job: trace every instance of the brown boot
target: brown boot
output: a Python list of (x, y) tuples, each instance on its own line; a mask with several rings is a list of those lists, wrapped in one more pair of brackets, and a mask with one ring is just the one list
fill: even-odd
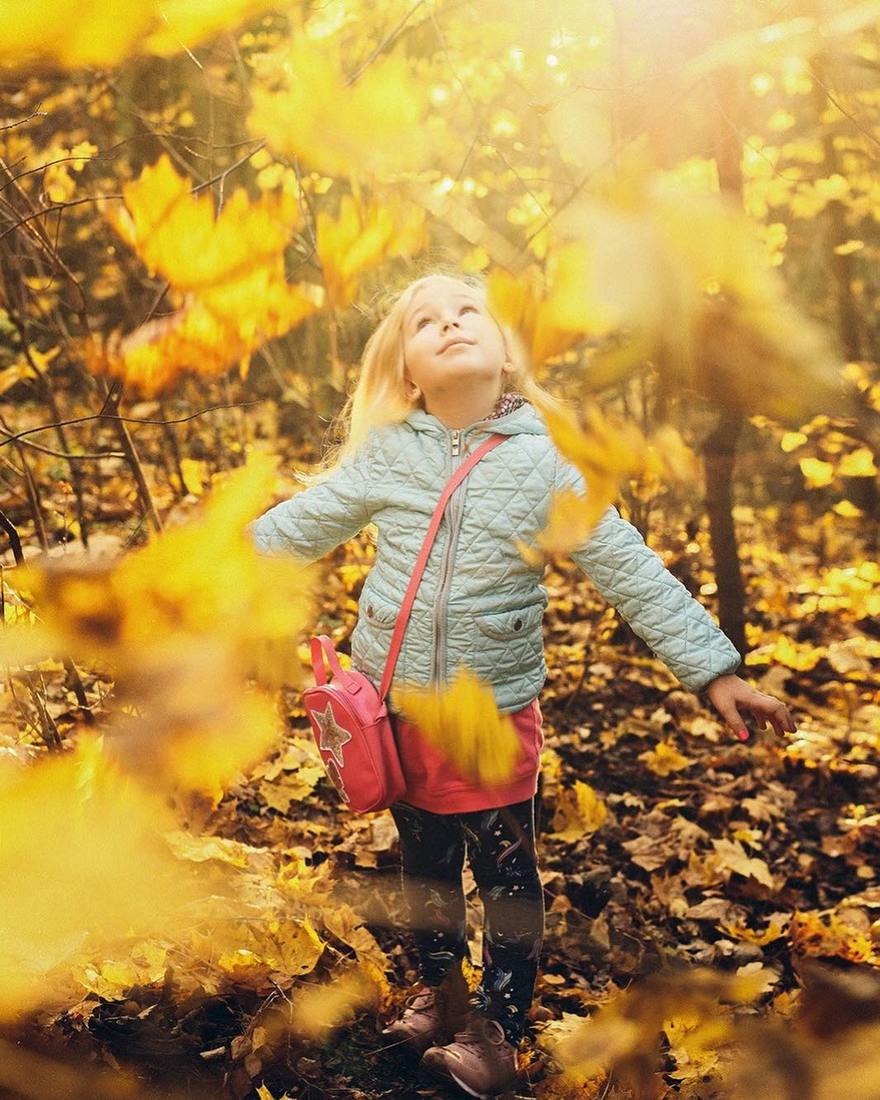
[(459, 963), (455, 963), (439, 987), (425, 986), (409, 994), (404, 1001), (404, 1007), (398, 1018), (384, 1028), (381, 1033), (391, 1038), (403, 1040), (420, 1053), (430, 1046), (451, 1039), (457, 1029), (462, 1027), (468, 1012), (468, 987)]
[(518, 1079), (519, 1067), (517, 1048), (508, 1041), (500, 1023), (475, 1011), (464, 1028), (457, 1032), (450, 1043), (430, 1047), (423, 1056), (420, 1066), (454, 1082), (473, 1097), (486, 1098), (510, 1091)]

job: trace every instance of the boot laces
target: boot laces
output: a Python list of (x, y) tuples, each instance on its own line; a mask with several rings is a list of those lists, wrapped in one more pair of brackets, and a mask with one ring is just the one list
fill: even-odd
[(410, 1010), (417, 1011), (427, 1009), (436, 1003), (436, 991), (432, 988), (420, 990), (408, 995), (404, 1002), (406, 1010)]
[(470, 1020), (464, 1028), (454, 1034), (454, 1042), (472, 1050), (477, 1050), (487, 1042), (494, 1046), (500, 1046), (506, 1037), (500, 1024), (497, 1025), (501, 1032), (497, 1032), (491, 1026), (495, 1021), (477, 1016)]

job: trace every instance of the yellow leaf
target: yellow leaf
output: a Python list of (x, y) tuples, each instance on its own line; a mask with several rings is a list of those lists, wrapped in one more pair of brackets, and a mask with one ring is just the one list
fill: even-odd
[(726, 922), (719, 922), (719, 930), (733, 939), (765, 946), (785, 936), (789, 926), (789, 919), (783, 918), (778, 921), (775, 917), (771, 917), (767, 928), (762, 931), (753, 930), (741, 922), (732, 923)]
[[(354, 1012), (363, 1006), (375, 1004), (377, 998), (376, 969), (359, 963), (327, 982), (299, 989), (292, 1008), (291, 1017), (291, 1026), (294, 1031), (313, 1040), (320, 1040), (333, 1028), (352, 1019)], [(380, 979), (387, 985), (384, 975), (379, 974)]]
[(751, 877), (772, 890), (778, 889), (778, 884), (772, 875), (766, 862), (762, 859), (749, 857), (739, 842), (725, 839), (712, 838), (712, 843), (719, 858), (719, 866), (729, 872), (734, 872), (745, 877)]
[(607, 816), (607, 806), (590, 785), (577, 779), (572, 787), (560, 791), (552, 824), (553, 834), (561, 839), (573, 842), (590, 835), (600, 828)]
[(183, 457), (180, 464), (186, 490), (190, 493), (199, 496), (203, 493), (205, 484), (210, 475), (208, 463), (204, 460), (199, 460)]
[(653, 773), (661, 776), (665, 776), (671, 773), (692, 766), (694, 760), (685, 756), (668, 741), (661, 741), (651, 750), (638, 754), (638, 759), (642, 760)]
[(125, 337), (115, 333), (104, 339), (93, 336), (81, 342), (86, 363), (94, 372), (123, 377), (149, 397), (169, 386), (184, 370), (213, 376), (238, 363), (242, 377), (246, 377), (250, 354), (268, 339), (282, 335), (322, 306), (323, 289), (304, 284), (288, 286), (284, 272), (284, 252), (292, 230), (299, 224), (299, 206), (290, 193), (266, 194), (253, 203), (243, 188), (233, 192), (216, 218), (212, 195), (195, 196), (190, 181), (176, 172), (166, 153), (154, 165), (145, 168), (138, 179), (124, 185), (125, 208), (108, 207), (105, 214), (123, 239), (135, 249), (150, 271), (164, 275), (182, 294), (182, 307), (169, 315), (149, 321)]
[[(426, 108), (423, 90), (410, 73), (409, 63), (403, 55), (385, 54), (369, 63), (352, 84), (344, 70), (341, 40), (317, 42), (300, 33), (293, 38), (288, 54), (278, 66), (272, 86), (250, 88), (252, 109), (246, 122), (252, 136), (265, 138), (276, 153), (300, 159), (321, 172), (347, 177), (354, 171), (383, 175), (396, 170), (417, 172), (430, 157), (431, 143), (426, 140), (422, 123)], [(287, 75), (287, 87), (277, 88), (277, 79)]]
[(0, 21), (5, 28), (0, 43), (0, 57), (22, 64), (31, 62), (34, 56), (50, 56), (69, 68), (115, 66), (131, 53), (145, 48), (164, 56), (196, 44), (206, 36), (228, 27), (232, 28), (247, 16), (275, 6), (270, 0), (214, 0), (207, 6), (199, 0), (165, 0), (159, 5), (133, 0), (121, 0), (112, 7), (89, 0), (85, 3), (72, 0), (46, 0), (39, 4), (22, 4), (16, 0), (0, 0)]
[(796, 671), (807, 671), (813, 668), (825, 655), (825, 647), (816, 647), (808, 643), (800, 643), (793, 641), (783, 634), (778, 639), (771, 652), (771, 659)]
[(498, 713), (492, 688), (464, 666), (458, 667), (448, 688), (423, 688), (405, 685), (395, 688), (394, 707), (404, 714), (406, 719), (417, 726), (432, 746), (457, 765), (463, 775), (490, 786), (503, 784), (510, 779), (521, 751), (519, 739), (509, 716)]
[[(313, 573), (287, 560), (259, 555), (245, 529), (261, 499), (267, 498), (275, 485), (277, 460), (258, 453), (215, 485), (196, 516), (163, 532), (146, 546), (115, 563), (50, 559), (15, 571), (19, 584), (31, 592), (41, 617), (41, 644), (50, 643), (51, 650), (111, 665), (119, 697), (136, 705), (135, 712), (116, 717), (128, 735), (114, 738), (114, 747), (134, 771), (165, 777), (218, 801), (225, 785), (262, 756), (277, 740), (277, 716), (271, 696), (248, 687), (246, 678), (256, 670), (263, 684), (297, 681), (302, 669), (293, 640), (304, 628), (314, 602)], [(18, 647), (27, 653), (29, 630), (7, 629), (0, 638), (0, 656), (14, 659)]]
[(685, 185), (679, 172), (657, 172), (643, 151), (631, 148), (624, 157), (612, 187), (602, 199), (581, 195), (554, 219), (555, 232), (579, 243), (581, 258), (572, 260), (572, 309), (565, 321), (595, 332), (608, 325), (615, 335), (591, 352), (583, 380), (584, 392), (596, 392), (623, 381), (649, 359), (660, 371), (670, 389), (693, 388), (717, 404), (749, 414), (758, 410), (782, 421), (812, 410), (820, 393), (820, 408), (846, 410), (839, 384), (839, 357), (825, 327), (794, 306), (780, 274), (768, 263), (766, 244), (745, 213), (726, 197)]
[(836, 471), (840, 476), (851, 477), (874, 477), (878, 472), (872, 451), (866, 447), (861, 447), (841, 457)]
[(574, 411), (566, 409), (559, 410), (544, 403), (539, 394), (534, 400), (560, 453), (582, 473), (588, 492), (583, 496), (565, 488), (552, 495), (545, 528), (533, 538), (540, 551), (520, 540), (515, 543), (521, 555), (529, 564), (538, 564), (545, 553), (567, 554), (583, 544), (619, 493), (621, 479), (640, 475), (650, 478), (662, 476), (675, 480), (693, 479), (698, 473), (695, 457), (675, 430), (668, 426), (662, 427), (650, 443), (633, 423), (608, 418), (593, 401), (585, 406), (583, 428)]
[(191, 181), (177, 172), (165, 152), (154, 165), (145, 167), (137, 180), (123, 184), (124, 208), (108, 206), (105, 214), (122, 238), (135, 249), (151, 271), (165, 275), (174, 285), (186, 290), (205, 291), (227, 282), (237, 282), (251, 269), (273, 261), (285, 246), (301, 220), (296, 202), (287, 195), (265, 194), (252, 203), (243, 187), (230, 194), (216, 218), (212, 192), (193, 195)]
[[(263, 922), (245, 922), (238, 926), (239, 945), (234, 947), (231, 940), (226, 941), (226, 948), (218, 957), (219, 967), (238, 980), (258, 980), (272, 973), (278, 973), (286, 978), (312, 972), (322, 954), (324, 945), (307, 917), (300, 920), (290, 918), (280, 921), (273, 918)], [(229, 935), (234, 935), (230, 928)]]
[(162, 0), (160, 7), (161, 18), (157, 19), (155, 28), (146, 39), (143, 45), (145, 51), (161, 56), (168, 56), (178, 53), (186, 46), (191, 46), (199, 43), (223, 30), (233, 30), (248, 18), (277, 7), (277, 0), (213, 0), (208, 5), (201, 0)]
[(785, 432), (782, 436), (780, 442), (781, 449), (785, 452), (790, 452), (808, 441), (808, 437), (803, 433), (798, 431), (796, 432)]
[(25, 379), (29, 379), (33, 380), (35, 376), (29, 364), (25, 359), (22, 359), (1, 371), (0, 372), (0, 394), (4, 393), (19, 382)]
[(580, 332), (563, 329), (555, 320), (549, 303), (552, 291), (542, 273), (535, 267), (531, 267), (517, 278), (499, 268), (492, 268), (487, 278), (488, 300), (492, 314), (509, 325), (521, 336), (532, 363), (536, 367), (548, 359), (557, 357), (573, 346), (583, 336)]
[(799, 466), (805, 478), (808, 488), (820, 488), (830, 484), (834, 476), (834, 468), (833, 464), (814, 458), (810, 457), (799, 460)]
[(349, 305), (356, 297), (360, 276), (386, 258), (393, 256), (409, 256), (423, 247), (427, 240), (423, 210), (390, 199), (384, 204), (373, 202), (363, 208), (354, 196), (348, 193), (342, 196), (337, 217), (333, 218), (324, 210), (319, 211), (316, 220), (316, 238), (329, 304), (338, 309)]
[[(165, 797), (147, 791), (109, 759), (104, 737), (80, 732), (71, 751), (23, 771), (0, 757), (0, 880), (4, 884), (0, 916), (0, 1018), (16, 1015), (48, 994), (48, 976), (68, 960), (76, 960), (87, 944), (90, 951), (102, 952), (106, 944), (128, 935), (134, 926), (140, 934), (183, 931), (193, 920), (186, 907), (197, 900), (201, 891), (190, 870), (176, 861), (161, 837), (162, 830), (175, 828), (175, 820)], [(94, 971), (95, 987), (118, 990), (132, 972), (112, 954), (103, 973), (101, 964)], [(154, 974), (159, 962), (146, 957), (143, 964)], [(142, 970), (134, 980), (145, 978)]]

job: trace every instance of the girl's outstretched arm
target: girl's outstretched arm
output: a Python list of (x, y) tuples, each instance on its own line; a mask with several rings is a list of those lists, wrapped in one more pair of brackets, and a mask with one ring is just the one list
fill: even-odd
[[(570, 555), (603, 595), (689, 691), (703, 692), (736, 736), (745, 741), (749, 734), (740, 712), (749, 710), (761, 730), (770, 722), (779, 736), (785, 731), (796, 732), (795, 722), (784, 704), (772, 696), (758, 691), (735, 673), (742, 663), (739, 652), (706, 610), (665, 566), (660, 558), (645, 542), (637, 528), (622, 518), (612, 504), (584, 544)], [(584, 494), (585, 481), (579, 470), (560, 456), (558, 460), (556, 488), (568, 487)]]
[[(738, 650), (703, 606), (665, 566), (658, 554), (647, 545), (636, 527), (621, 517), (616, 507), (610, 505), (585, 542), (571, 553), (572, 560), (586, 573), (602, 596), (612, 605), (688, 690), (698, 693), (717, 677), (734, 673), (743, 663)], [(584, 495), (585, 481), (579, 470), (560, 455), (557, 466), (556, 489), (570, 488)]]
[(307, 487), (269, 509), (246, 527), (258, 551), (265, 554), (282, 554), (293, 558), (302, 564), (310, 564), (354, 536), (369, 523), (373, 512), (373, 503), (370, 498), (370, 461), (374, 443), (369, 438), (349, 461), (340, 465), (327, 480)]

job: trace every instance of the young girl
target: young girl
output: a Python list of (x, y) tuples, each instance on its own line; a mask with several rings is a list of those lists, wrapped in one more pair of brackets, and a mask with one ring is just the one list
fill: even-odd
[[(504, 786), (482, 787), (463, 774), (394, 709), (394, 683), (388, 701), (407, 782), (405, 798), (390, 808), (400, 836), (403, 889), (419, 956), (419, 986), (386, 1032), (423, 1051), (423, 1064), (454, 1080), (475, 1097), (509, 1089), (517, 1074), (517, 1047), (524, 1035), (541, 951), (544, 923), (543, 893), (535, 853), (535, 804), (543, 731), (538, 696), (546, 677), (541, 621), (548, 601), (541, 570), (523, 561), (514, 539), (528, 541), (544, 527), (553, 490), (587, 488), (580, 472), (559, 453), (529, 396), (554, 401), (533, 379), (516, 335), (491, 315), (481, 280), (437, 273), (416, 279), (399, 293), (366, 344), (359, 381), (342, 414), (348, 433), (332, 462), (293, 497), (274, 506), (248, 527), (259, 550), (313, 562), (373, 522), (378, 532), (374, 564), (364, 582), (351, 643), (351, 663), (379, 685), (399, 608), (440, 493), (456, 466), (493, 431), (510, 437), (480, 460), (450, 498), (413, 605), (395, 671), (395, 683), (447, 684), (462, 663), (492, 686), (499, 712), (511, 716), (523, 749), (515, 772)], [(740, 711), (751, 711), (760, 729), (769, 721), (779, 735), (796, 728), (785, 706), (737, 677), (741, 656), (708, 613), (611, 505), (591, 534), (570, 556), (689, 691), (703, 691), (734, 733), (748, 737)], [(466, 852), (485, 910), (481, 985), (467, 998), (460, 962), (468, 954), (462, 872)]]

